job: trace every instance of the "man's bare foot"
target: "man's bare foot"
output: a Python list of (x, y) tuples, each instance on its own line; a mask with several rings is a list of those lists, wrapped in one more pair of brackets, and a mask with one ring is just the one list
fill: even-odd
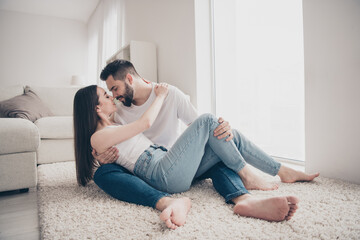
[(292, 169), (288, 167), (282, 165), (279, 170), (278, 174), (282, 182), (287, 183), (293, 183), (299, 181), (311, 181), (320, 175), (319, 173), (311, 174), (307, 174), (303, 172)]
[(174, 199), (170, 198), (169, 203), (165, 209), (164, 209), (160, 215), (160, 219), (165, 222), (166, 226), (171, 229), (176, 229), (176, 228), (185, 224), (187, 215), (191, 207), (191, 200), (186, 197), (182, 197), (184, 198)]
[(243, 199), (236, 204), (234, 208), (234, 213), (238, 214), (242, 216), (252, 217), (266, 220), (271, 221), (277, 221), (290, 220), (298, 208), (297, 203), (299, 202), (298, 198), (293, 196), (281, 197), (275, 197), (263, 199), (258, 199), (248, 194), (242, 195)]
[(265, 191), (274, 190), (278, 189), (278, 185), (273, 183), (270, 183), (265, 181), (260, 177), (254, 173), (252, 171), (246, 164), (238, 173), (242, 180), (246, 189), (249, 190), (261, 190)]

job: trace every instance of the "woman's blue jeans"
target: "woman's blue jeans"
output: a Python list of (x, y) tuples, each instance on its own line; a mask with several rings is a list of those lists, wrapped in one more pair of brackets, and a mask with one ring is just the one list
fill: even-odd
[(250, 158), (250, 160), (256, 160), (261, 158), (260, 162), (270, 162), (265, 165), (266, 172), (277, 173), (279, 164), (273, 164), (274, 162), (270, 157), (245, 139), (241, 139), (242, 143), (239, 150), (237, 146), (233, 141), (226, 142), (225, 139), (220, 140), (213, 136), (213, 133), (218, 124), (217, 118), (210, 114), (203, 114), (192, 123), (178, 139), (169, 151), (161, 147), (155, 145), (148, 148), (139, 158), (135, 165), (134, 173), (150, 185), (159, 190), (170, 193), (177, 193), (186, 191), (190, 189), (191, 184), (195, 178), (201, 175), (216, 164), (221, 161), (229, 168), (237, 173), (247, 164), (242, 154)]
[[(111, 196), (119, 200), (140, 205), (156, 208), (156, 203), (162, 198), (171, 195), (168, 193), (160, 191), (152, 187), (141, 179), (133, 174), (123, 167), (117, 164), (113, 163), (103, 165), (98, 168), (94, 175), (94, 181), (98, 186), (98, 187)], [(246, 189), (238, 175), (233, 171), (225, 166), (222, 162), (220, 162), (214, 166), (197, 179), (198, 180), (209, 178), (212, 179), (212, 182), (215, 189), (225, 200), (228, 204), (233, 199), (244, 194), (249, 193)]]

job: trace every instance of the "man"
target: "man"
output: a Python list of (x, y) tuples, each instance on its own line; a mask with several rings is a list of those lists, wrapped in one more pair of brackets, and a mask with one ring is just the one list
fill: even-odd
[[(250, 196), (248, 190), (252, 189), (267, 190), (277, 189), (277, 185), (265, 182), (256, 175), (246, 166), (243, 171), (240, 179), (238, 175), (223, 164), (218, 163), (205, 173), (199, 172), (195, 175), (198, 179), (211, 178), (215, 188), (227, 201), (235, 203), (234, 212), (241, 215), (276, 221), (289, 220), (297, 209), (297, 197), (283, 197), (258, 200)], [(168, 194), (158, 191), (127, 171), (119, 165), (105, 163), (111, 163), (117, 159), (116, 149), (109, 149), (104, 155), (98, 156), (93, 153), (95, 158), (103, 164), (95, 173), (94, 180), (99, 187), (112, 196), (120, 200), (153, 207), (162, 211), (161, 218), (169, 228), (174, 228), (183, 225), (191, 205), (189, 199), (171, 199)], [(118, 109), (115, 121), (121, 123), (129, 123), (138, 119), (148, 109), (155, 97), (153, 90), (154, 83), (149, 82), (139, 76), (134, 67), (130, 62), (123, 60), (115, 60), (104, 68), (100, 77), (106, 84), (114, 97), (124, 104), (118, 104)], [(169, 85), (169, 93), (156, 120), (151, 128), (143, 133), (155, 143), (168, 148), (174, 143), (179, 135), (179, 119), (188, 125), (197, 118), (197, 114), (195, 108), (181, 91), (175, 87)], [(250, 144), (257, 154), (261, 155), (260, 159), (250, 153), (246, 153), (246, 161), (263, 171), (274, 176), (278, 174), (283, 182), (294, 182), (299, 180), (310, 181), (318, 175), (308, 175), (282, 166), (255, 146), (237, 131), (232, 131), (228, 123), (220, 117), (218, 128), (213, 132), (219, 139), (233, 140), (240, 151), (243, 144)]]

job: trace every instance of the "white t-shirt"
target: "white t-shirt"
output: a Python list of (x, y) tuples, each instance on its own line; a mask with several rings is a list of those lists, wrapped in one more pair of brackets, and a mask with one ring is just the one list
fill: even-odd
[[(196, 110), (186, 95), (174, 86), (168, 85), (168, 94), (158, 115), (152, 126), (147, 130), (143, 134), (153, 142), (164, 147), (169, 148), (173, 145), (176, 140), (181, 133), (180, 124), (179, 120), (183, 121), (187, 126), (196, 119), (198, 115)], [(154, 83), (151, 83), (153, 88), (149, 98), (145, 103), (139, 106), (133, 105), (127, 107), (122, 104), (117, 104), (117, 112), (120, 116), (115, 115), (114, 121), (123, 124), (130, 123), (140, 118), (143, 114), (150, 106), (152, 104), (156, 97), (154, 90)]]

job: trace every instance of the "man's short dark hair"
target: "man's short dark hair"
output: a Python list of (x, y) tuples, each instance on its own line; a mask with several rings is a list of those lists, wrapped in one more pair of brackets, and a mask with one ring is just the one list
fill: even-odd
[(124, 60), (120, 59), (122, 60), (115, 60), (108, 64), (102, 71), (100, 75), (100, 79), (104, 81), (111, 75), (114, 79), (115, 80), (124, 80), (127, 74), (129, 73), (136, 76), (140, 76), (133, 65), (130, 61)]

